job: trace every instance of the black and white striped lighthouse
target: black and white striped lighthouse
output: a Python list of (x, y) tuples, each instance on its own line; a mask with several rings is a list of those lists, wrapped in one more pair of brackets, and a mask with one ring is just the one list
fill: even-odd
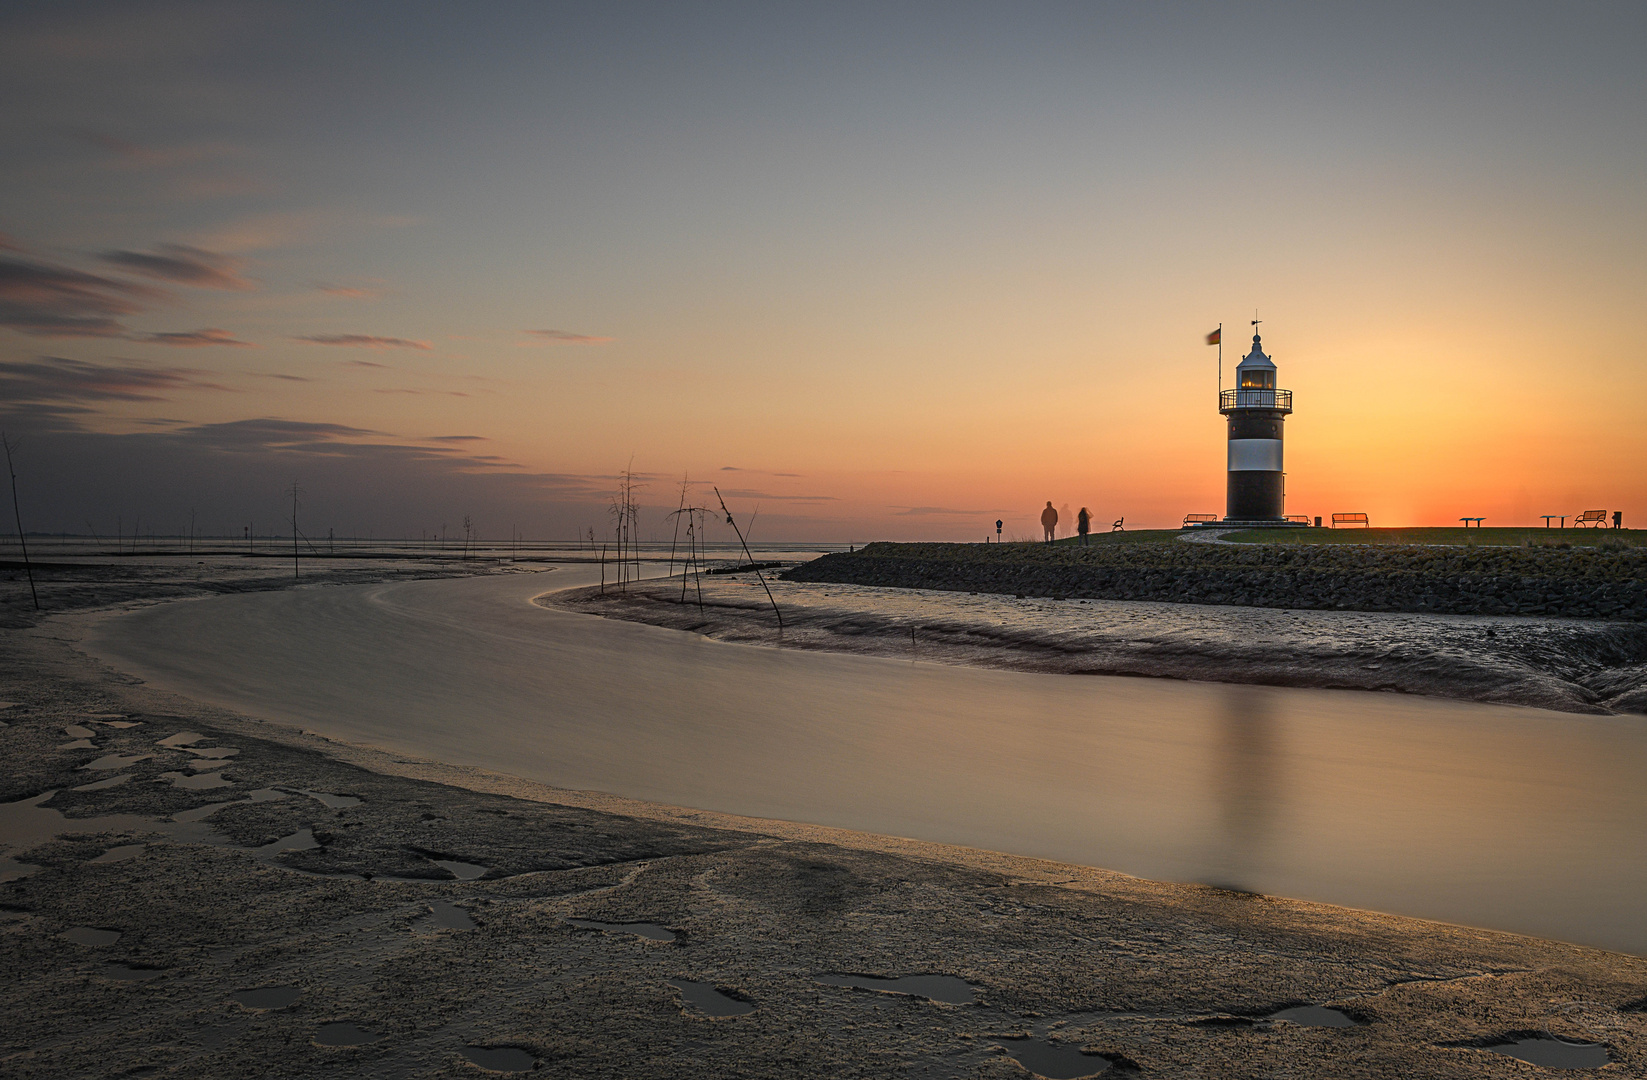
[(1228, 468), (1226, 522), (1282, 522), (1284, 517), (1283, 420), (1292, 410), (1292, 391), (1276, 388), (1277, 366), (1262, 351), (1260, 335), (1255, 332), (1251, 352), (1237, 365), (1235, 388), (1220, 391), (1220, 411), (1228, 420)]

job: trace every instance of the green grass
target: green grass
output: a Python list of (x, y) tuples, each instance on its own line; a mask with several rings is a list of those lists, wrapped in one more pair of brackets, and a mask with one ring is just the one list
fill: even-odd
[[(1175, 540), (1180, 533), (1178, 529), (1145, 530), (1141, 529), (1121, 532), (1094, 532), (1088, 538), (1088, 546), (1151, 543)], [(1054, 541), (1054, 546), (1081, 546), (1079, 536), (1069, 536)]]
[(1579, 529), (1547, 529), (1540, 527), (1473, 528), (1453, 527), (1413, 528), (1349, 528), (1253, 529), (1225, 534), (1222, 539), (1239, 543), (1316, 544), (1540, 546), (1568, 544), (1574, 546), (1593, 547), (1609, 541), (1620, 541), (1634, 547), (1647, 546), (1647, 530)]

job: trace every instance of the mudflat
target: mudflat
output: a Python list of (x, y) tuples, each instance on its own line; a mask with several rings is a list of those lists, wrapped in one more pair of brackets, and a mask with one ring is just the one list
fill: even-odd
[[(565, 1077), (1257, 1075), (1435, 1077), (1524, 1075), (1535, 1060), (1631, 1076), (1647, 1070), (1647, 960), (1570, 945), (887, 837), (651, 805), (336, 743), (181, 699), (96, 664), (75, 649), (85, 615), (0, 630), (0, 746), (4, 746), (0, 934), (6, 967), (0, 1071), (9, 1076), (462, 1076), (532, 1071)], [(123, 586), (120, 603), (149, 602), (141, 582)]]

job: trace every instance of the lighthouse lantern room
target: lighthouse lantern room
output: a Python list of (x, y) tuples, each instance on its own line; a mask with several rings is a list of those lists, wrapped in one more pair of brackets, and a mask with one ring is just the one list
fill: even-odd
[(1220, 411), (1228, 419), (1228, 466), (1226, 523), (1284, 523), (1283, 420), (1292, 410), (1292, 391), (1277, 388), (1276, 364), (1262, 351), (1260, 334), (1254, 334), (1251, 352), (1237, 366), (1235, 388), (1220, 391)]

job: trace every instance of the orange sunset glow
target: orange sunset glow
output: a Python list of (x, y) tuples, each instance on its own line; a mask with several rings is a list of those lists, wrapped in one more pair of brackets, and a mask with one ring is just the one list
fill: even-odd
[(429, 11), (408, 8), (387, 32), (363, 11), (338, 12), (323, 34), (289, 8), (153, 6), (97, 13), (43, 6), (8, 16), (0, 296), (0, 411), (23, 451), (32, 529), (81, 532), (143, 517), (172, 532), (193, 510), (212, 531), (278, 518), (282, 490), (297, 479), (313, 521), (349, 534), (413, 535), (472, 514), (484, 534), (569, 537), (600, 521), (619, 469), (644, 475), (642, 533), (657, 535), (686, 475), (758, 514), (760, 540), (980, 539), (994, 523), (1028, 536), (1045, 501), (1145, 528), (1223, 509), (1225, 426), (1217, 410), (1217, 353), (1202, 338), (1223, 323), (1225, 386), (1257, 319), (1297, 411), (1287, 420), (1287, 512), (1366, 511), (1376, 524), (1527, 524), (1597, 506), (1647, 521), (1647, 367), (1636, 356), (1647, 275), (1642, 66), (1620, 11), (1498, 25), (1419, 6), (1388, 18), (1365, 12), (1046, 8), (931, 21), (908, 12), (661, 8), (642, 20), (590, 8), (562, 23), (529, 8), (509, 34), (445, 31)]

